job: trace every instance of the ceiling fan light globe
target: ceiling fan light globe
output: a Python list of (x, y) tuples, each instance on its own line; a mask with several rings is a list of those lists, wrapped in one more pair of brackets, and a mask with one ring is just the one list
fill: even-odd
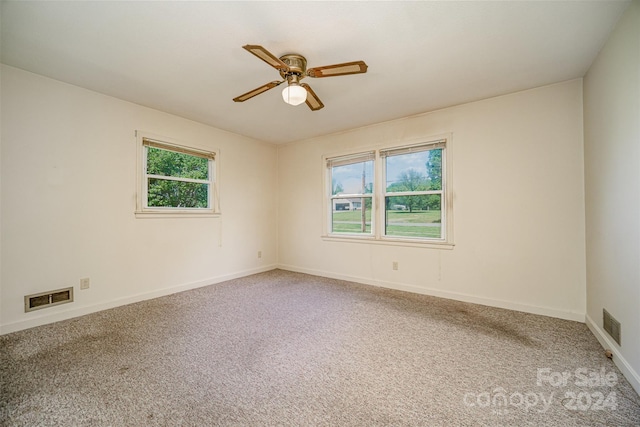
[(283, 99), (287, 104), (295, 106), (299, 105), (305, 102), (307, 97), (307, 93), (306, 89), (298, 85), (290, 85), (284, 89), (282, 93)]

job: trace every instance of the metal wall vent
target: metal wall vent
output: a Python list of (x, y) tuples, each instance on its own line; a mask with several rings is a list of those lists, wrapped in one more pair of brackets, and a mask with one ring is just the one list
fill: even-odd
[(614, 318), (603, 308), (603, 327), (606, 332), (621, 346), (621, 324)]
[(61, 289), (35, 294), (24, 296), (25, 312), (27, 312), (58, 305), (71, 302), (73, 301), (73, 286), (68, 288)]

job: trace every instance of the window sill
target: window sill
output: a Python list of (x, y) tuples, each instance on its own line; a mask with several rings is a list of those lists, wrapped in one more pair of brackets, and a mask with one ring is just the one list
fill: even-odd
[(219, 217), (221, 214), (218, 212), (199, 212), (177, 211), (173, 212), (143, 211), (135, 211), (135, 217), (138, 218), (150, 219), (151, 218), (206, 218)]
[(449, 242), (439, 241), (418, 241), (412, 240), (385, 238), (377, 239), (373, 236), (369, 237), (365, 236), (346, 236), (324, 235), (321, 237), (323, 241), (373, 244), (374, 245), (403, 246), (407, 247), (426, 248), (447, 250), (451, 250), (454, 248), (455, 244)]

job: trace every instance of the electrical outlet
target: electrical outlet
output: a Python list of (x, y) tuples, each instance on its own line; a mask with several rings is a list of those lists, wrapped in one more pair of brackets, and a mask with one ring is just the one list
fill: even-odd
[(262, 251), (258, 251), (258, 258), (262, 258)]
[(397, 261), (393, 261), (392, 264), (392, 269), (394, 270), (398, 270), (398, 263)]
[(90, 287), (90, 278), (83, 278), (81, 279), (80, 280), (80, 289), (82, 290), (89, 289)]

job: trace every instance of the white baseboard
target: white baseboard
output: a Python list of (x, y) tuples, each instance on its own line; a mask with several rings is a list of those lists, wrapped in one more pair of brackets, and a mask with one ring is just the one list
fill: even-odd
[(355, 282), (363, 284), (410, 292), (483, 305), (541, 315), (584, 323), (586, 313), (560, 310), (552, 308), (535, 306), (488, 298), (480, 297), (468, 294), (446, 291), (430, 288), (426, 288), (413, 285), (409, 285), (393, 282), (374, 280), (360, 277), (344, 275), (326, 271), (303, 268), (279, 263), (278, 268), (280, 269), (336, 279)]
[(613, 355), (613, 361), (638, 394), (640, 395), (640, 376), (627, 361), (620, 352), (617, 346), (603, 329), (598, 326), (588, 314), (585, 315), (586, 323), (588, 327), (600, 343), (604, 349), (608, 349), (612, 351)]
[(18, 331), (59, 321), (65, 320), (84, 315), (112, 308), (159, 297), (214, 284), (246, 276), (276, 269), (276, 264), (263, 267), (250, 269), (193, 282), (133, 295), (109, 301), (91, 305), (73, 308), (49, 314), (44, 314), (39, 316), (2, 325), (0, 325), (0, 335)]

